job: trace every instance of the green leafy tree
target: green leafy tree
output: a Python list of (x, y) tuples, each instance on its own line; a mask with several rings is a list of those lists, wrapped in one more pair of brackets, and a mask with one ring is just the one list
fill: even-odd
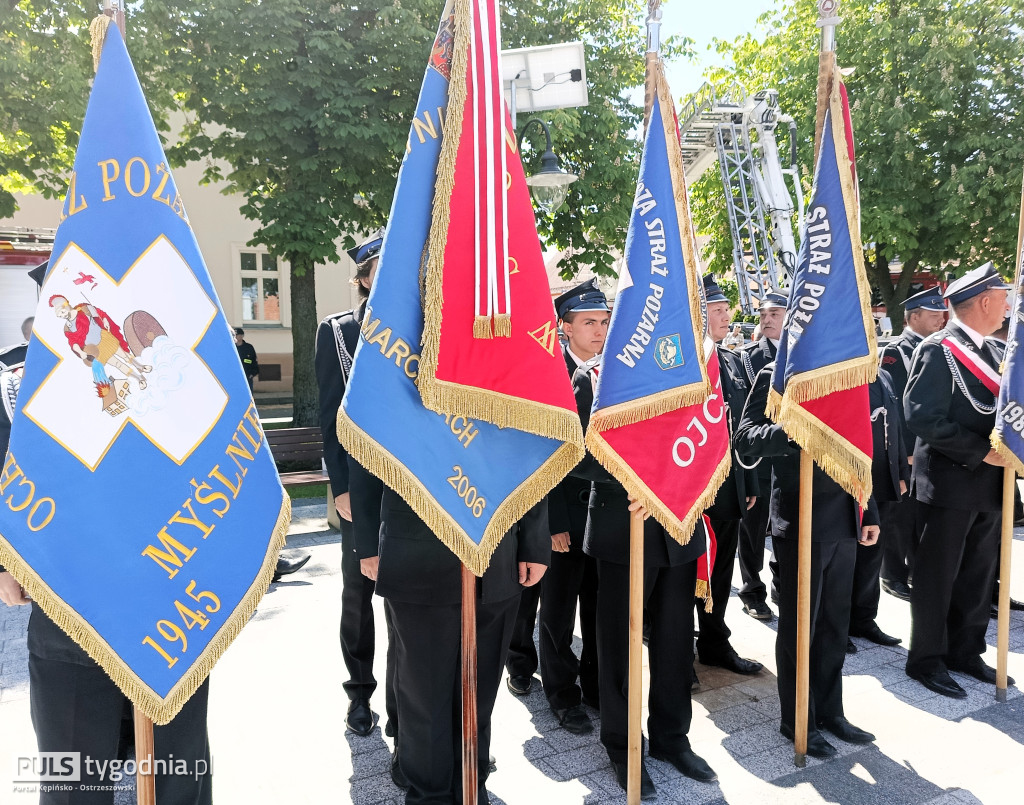
[[(923, 269), (962, 272), (988, 259), (1005, 269), (1013, 265), (1024, 142), (1017, 134), (1024, 120), (1020, 99), (1024, 96), (1024, 4), (1019, 0), (869, 0), (843, 4), (836, 34), (839, 66), (853, 71), (847, 77), (856, 147), (864, 243), (870, 280), (899, 328), (903, 305), (914, 274)], [(779, 90), (781, 108), (796, 119), (802, 138), (799, 157), (809, 186), (819, 37), (813, 0), (786, 2), (762, 17), (763, 39), (753, 33), (717, 47), (726, 65), (708, 75), (714, 80), (736, 79), (752, 90), (770, 86)], [(694, 186), (695, 205), (702, 228), (711, 233), (719, 270), (729, 261), (728, 231), (717, 177), (707, 176)], [(895, 283), (890, 276), (890, 265), (903, 264)]]

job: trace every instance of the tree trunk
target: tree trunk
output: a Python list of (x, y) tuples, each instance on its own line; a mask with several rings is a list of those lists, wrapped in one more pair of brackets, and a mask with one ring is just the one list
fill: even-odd
[(892, 293), (891, 302), (887, 303), (887, 313), (890, 317), (893, 325), (893, 334), (901, 334), (904, 324), (904, 311), (903, 304), (908, 296), (913, 277), (920, 265), (920, 260), (917, 256), (908, 258), (903, 264), (900, 275)]
[(288, 256), (291, 267), (290, 281), (291, 299), (291, 326), (293, 346), (293, 427), (317, 426), (318, 422), (318, 395), (314, 369), (314, 353), (317, 322), (314, 264), (311, 258), (305, 255), (292, 254)]

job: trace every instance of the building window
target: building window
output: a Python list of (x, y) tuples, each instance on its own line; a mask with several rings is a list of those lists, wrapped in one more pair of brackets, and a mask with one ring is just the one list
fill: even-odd
[(239, 250), (241, 285), (242, 319), (244, 323), (261, 323), (282, 325), (280, 289), (281, 283), (281, 273), (277, 259), (265, 252)]

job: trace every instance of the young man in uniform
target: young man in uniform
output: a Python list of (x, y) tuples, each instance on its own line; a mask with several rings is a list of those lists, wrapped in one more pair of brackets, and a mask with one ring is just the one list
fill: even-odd
[[(765, 457), (750, 463), (755, 464), (758, 486), (762, 493), (751, 507), (744, 512), (739, 537), (738, 558), (742, 582), (738, 595), (743, 604), (743, 612), (759, 620), (770, 621), (774, 616), (767, 604), (768, 591), (760, 575), (764, 565), (765, 539), (768, 527), (768, 511), (769, 503), (767, 493), (771, 483), (772, 459)], [(764, 366), (775, 360), (788, 302), (787, 297), (777, 292), (769, 292), (762, 301), (759, 310), (759, 327), (761, 334), (759, 338), (739, 351), (748, 389), (752, 387), (758, 374)], [(772, 574), (773, 600), (775, 597), (775, 560), (769, 562)]]
[[(360, 245), (347, 251), (358, 267), (354, 279), (361, 301), (358, 308), (329, 316), (320, 323), (316, 334), (315, 365), (319, 394), (320, 424), (324, 445), (324, 458), (342, 530), (342, 571), (343, 583), (340, 632), (341, 649), (349, 678), (343, 685), (350, 701), (345, 724), (355, 734), (366, 737), (373, 729), (377, 720), (370, 707), (370, 699), (377, 685), (372, 671), (375, 646), (375, 626), (372, 602), (374, 583), (361, 572), (355, 529), (365, 529), (375, 543), (380, 522), (380, 506), (384, 486), (349, 455), (337, 438), (337, 415), (345, 391), (383, 240), (383, 229)], [(397, 715), (393, 686), (393, 664), (390, 647), (386, 684), (386, 709), (390, 725), (384, 728), (393, 734)]]

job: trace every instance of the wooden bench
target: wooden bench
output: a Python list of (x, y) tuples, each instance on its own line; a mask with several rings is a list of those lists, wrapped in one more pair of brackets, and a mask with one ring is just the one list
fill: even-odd
[[(264, 430), (270, 449), (275, 461), (283, 487), (300, 487), (327, 484), (327, 523), (336, 530), (342, 529), (323, 463), (323, 445), (321, 432), (318, 427), (301, 427), (296, 428), (268, 429)], [(281, 471), (282, 464), (286, 467), (300, 467), (296, 470)]]
[[(300, 427), (296, 428), (268, 429), (264, 431), (283, 486), (301, 487), (327, 483), (329, 478), (323, 469), (323, 444), (321, 432), (318, 427)], [(282, 465), (289, 467), (298, 467), (293, 471), (281, 471)]]

